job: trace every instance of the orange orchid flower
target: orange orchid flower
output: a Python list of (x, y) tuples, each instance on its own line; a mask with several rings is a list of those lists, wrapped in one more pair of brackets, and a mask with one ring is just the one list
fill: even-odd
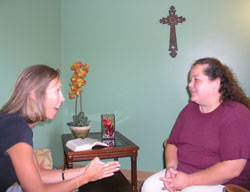
[(73, 64), (72, 65), (71, 69), (73, 70), (77, 70), (76, 69), (81, 67), (82, 66), (82, 62), (77, 62)]
[(84, 69), (88, 74), (89, 71), (89, 65), (85, 64)]
[(84, 86), (86, 84), (86, 80), (84, 80), (84, 79), (89, 71), (89, 65), (85, 64), (81, 64), (83, 63), (79, 61), (74, 63), (73, 62), (71, 69), (75, 71), (73, 74), (73, 76), (71, 78), (71, 84), (70, 82), (71, 91), (69, 93), (69, 97), (72, 99), (80, 95), (81, 92), (83, 91), (82, 86)]

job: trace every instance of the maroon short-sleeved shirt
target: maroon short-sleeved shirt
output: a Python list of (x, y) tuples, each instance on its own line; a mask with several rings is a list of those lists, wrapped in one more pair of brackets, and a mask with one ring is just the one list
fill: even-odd
[(241, 159), (239, 158), (247, 159), (247, 164), (239, 177), (235, 178), (226, 183), (237, 184), (250, 190), (250, 111), (243, 105), (237, 102), (229, 102), (222, 104), (213, 111), (209, 113), (201, 113), (197, 104), (192, 102), (190, 103), (183, 109), (178, 118), (169, 138), (168, 143), (175, 145), (178, 149), (178, 170), (182, 171), (189, 174), (209, 167), (218, 162), (226, 160)]

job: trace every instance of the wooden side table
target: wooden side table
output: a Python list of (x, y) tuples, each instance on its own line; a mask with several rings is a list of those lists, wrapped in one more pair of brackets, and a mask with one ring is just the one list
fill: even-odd
[[(137, 152), (139, 149), (139, 147), (123, 135), (120, 132), (116, 131), (115, 136), (115, 146), (106, 148), (101, 148), (83, 151), (76, 152), (72, 151), (65, 146), (66, 142), (69, 140), (74, 139), (73, 135), (71, 134), (64, 134), (61, 136), (63, 148), (64, 150), (64, 168), (72, 168), (73, 166), (73, 162), (77, 162), (81, 161), (90, 160), (97, 156), (101, 159), (106, 159), (113, 158), (117, 161), (119, 157), (131, 157), (131, 174), (132, 190), (133, 192), (137, 192)], [(102, 140), (101, 136), (101, 132), (92, 132), (94, 133), (89, 133), (88, 137), (100, 140), (101, 141)]]

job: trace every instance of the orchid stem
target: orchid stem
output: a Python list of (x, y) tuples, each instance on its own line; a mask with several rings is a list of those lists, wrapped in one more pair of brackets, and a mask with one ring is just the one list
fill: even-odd
[(80, 109), (82, 113), (82, 94), (80, 92)]
[(77, 125), (78, 120), (77, 111), (77, 102), (78, 96), (76, 96), (75, 109), (75, 124)]

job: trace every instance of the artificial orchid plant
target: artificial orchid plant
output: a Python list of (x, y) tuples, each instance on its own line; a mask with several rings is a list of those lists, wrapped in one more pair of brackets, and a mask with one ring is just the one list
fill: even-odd
[[(74, 126), (79, 127), (87, 126), (89, 125), (89, 121), (87, 116), (86, 118), (82, 109), (82, 91), (83, 93), (82, 85), (83, 87), (86, 83), (86, 81), (85, 79), (89, 70), (89, 65), (85, 64), (81, 64), (83, 63), (79, 61), (80, 62), (77, 62), (73, 63), (71, 68), (74, 72), (72, 77), (71, 78), (71, 82), (70, 84), (71, 90), (69, 93), (70, 100), (71, 99), (76, 99), (75, 102), (75, 114), (73, 117), (73, 122), (66, 123), (70, 126)], [(78, 110), (77, 109), (78, 104), (78, 100), (80, 100), (80, 111), (77, 115)]]

